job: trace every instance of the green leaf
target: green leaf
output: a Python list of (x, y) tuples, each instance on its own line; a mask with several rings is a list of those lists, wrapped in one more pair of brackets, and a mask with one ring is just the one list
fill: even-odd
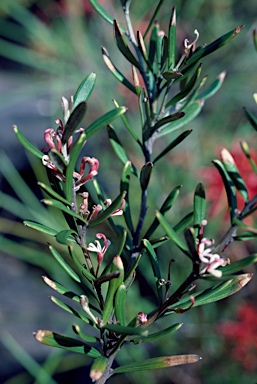
[(79, 283), (81, 283), (81, 281), (79, 277), (74, 271), (66, 262), (59, 253), (54, 247), (50, 245), (49, 248), (52, 254), (56, 260), (61, 266), (68, 274), (72, 279)]
[[(73, 175), (78, 158), (85, 143), (86, 138), (86, 134), (82, 133), (78, 139), (75, 144), (73, 144), (70, 154), (70, 157), (66, 172), (65, 183), (65, 193), (67, 200), (71, 202), (72, 201), (73, 191)], [(71, 204), (70, 202), (69, 205)]]
[(25, 226), (36, 230), (51, 236), (57, 236), (55, 235), (59, 232), (58, 231), (42, 224), (35, 222), (27, 220), (23, 222)]
[(211, 97), (219, 90), (222, 85), (226, 75), (226, 72), (224, 71), (217, 77), (219, 78), (215, 79), (213, 83), (204, 91), (198, 95), (197, 94), (196, 100), (201, 100), (201, 99), (205, 100)]
[(117, 46), (120, 51), (129, 62), (135, 66), (135, 67), (140, 68), (138, 61), (132, 53), (129, 47), (128, 46), (123, 34), (121, 30), (117, 21), (115, 20), (113, 20), (114, 30), (114, 36)]
[(155, 19), (154, 24), (154, 25), (152, 29), (150, 40), (149, 49), (149, 53), (148, 57), (151, 64), (152, 65), (154, 64), (155, 56), (156, 56), (157, 42), (157, 38), (159, 30), (159, 25), (157, 21)]
[(61, 348), (70, 351), (84, 354), (91, 357), (95, 358), (102, 355), (96, 349), (78, 340), (59, 334), (53, 332), (48, 330), (38, 330), (34, 335), (37, 341), (41, 343), (49, 346)]
[(195, 213), (191, 212), (188, 214), (179, 221), (173, 228), (176, 233), (178, 233), (184, 230), (187, 226), (191, 224), (193, 220), (194, 214)]
[(115, 316), (117, 320), (120, 324), (121, 326), (125, 326), (126, 322), (125, 317), (125, 313), (126, 293), (126, 287), (124, 283), (122, 283), (118, 289), (115, 296), (115, 303), (114, 308), (115, 312)]
[(173, 7), (169, 25), (168, 40), (168, 70), (174, 68), (176, 59), (176, 9), (177, 8)]
[(74, 235), (78, 237), (78, 234), (73, 230), (62, 230), (56, 234), (56, 241), (61, 244), (66, 245), (70, 244), (70, 242), (76, 242)]
[(183, 117), (186, 114), (183, 112), (176, 112), (159, 120), (157, 122), (151, 129), (151, 131), (150, 135), (151, 135), (158, 129), (162, 127), (162, 126), (167, 124), (173, 121), (175, 121)]
[(228, 275), (236, 273), (247, 267), (252, 264), (257, 262), (257, 254), (253, 254), (242, 259), (227, 265), (219, 269), (222, 271), (222, 275)]
[(112, 374), (145, 370), (149, 370), (166, 368), (179, 365), (194, 363), (202, 359), (198, 355), (190, 354), (188, 355), (180, 355), (170, 356), (158, 357), (145, 360), (140, 362), (136, 362), (129, 364), (124, 365), (117, 368), (113, 370)]
[(60, 173), (65, 174), (66, 169), (67, 165), (67, 163), (63, 156), (59, 151), (55, 149), (51, 149), (48, 153), (49, 157), (53, 163), (60, 172)]
[(123, 106), (122, 107), (116, 108), (108, 112), (96, 120), (90, 125), (87, 127), (86, 132), (87, 139), (94, 134), (99, 130), (104, 127), (111, 123), (113, 121), (126, 112), (127, 108)]
[(241, 141), (240, 144), (241, 148), (243, 152), (247, 158), (254, 172), (257, 173), (257, 166), (250, 153), (249, 147), (247, 143), (245, 141)]
[(236, 190), (233, 182), (231, 178), (227, 172), (225, 167), (223, 163), (219, 160), (214, 160), (213, 163), (215, 165), (219, 172), (222, 178), (225, 188), (227, 196), (230, 212), (231, 222), (233, 222), (233, 218), (234, 218), (237, 207)]
[(176, 104), (181, 100), (185, 98), (191, 91), (195, 85), (200, 75), (202, 66), (201, 63), (197, 68), (195, 72), (182, 91), (180, 92), (176, 95), (166, 104), (166, 108), (170, 107)]
[(255, 130), (257, 131), (257, 117), (251, 112), (246, 108), (245, 107), (243, 108), (247, 118), (250, 123)]
[(190, 66), (200, 60), (200, 59), (222, 47), (226, 44), (232, 39), (242, 30), (243, 26), (240, 26), (236, 28), (223, 35), (210, 44), (209, 44), (204, 47), (200, 49), (195, 51), (189, 59), (188, 59), (186, 64), (178, 69), (183, 73), (185, 73)]
[(91, 320), (90, 320), (83, 314), (79, 312), (75, 309), (65, 303), (61, 300), (53, 296), (50, 296), (51, 301), (54, 302), (54, 303), (65, 311), (71, 314), (72, 314), (85, 322), (85, 323), (93, 325), (93, 321), (92, 323)]
[(149, 70), (153, 75), (154, 73), (154, 71), (150, 60), (149, 59), (148, 55), (144, 42), (142, 35), (140, 31), (137, 31), (137, 37), (138, 47), (145, 62)]
[(183, 74), (177, 71), (167, 71), (162, 74), (165, 80), (167, 80), (169, 82), (176, 79), (177, 79), (184, 75)]
[(83, 332), (78, 325), (73, 325), (72, 327), (74, 332), (83, 340), (87, 342), (93, 343), (101, 341), (98, 339), (100, 338), (98, 338), (94, 336), (88, 335)]
[(39, 149), (29, 142), (27, 138), (21, 133), (16, 125), (14, 125), (13, 128), (15, 133), (17, 137), (20, 142), (24, 147), (26, 149), (34, 155), (40, 159), (42, 159), (43, 155), (44, 155)]
[(86, 102), (90, 96), (92, 92), (95, 85), (96, 78), (96, 74), (95, 73), (91, 73), (82, 81), (77, 90), (74, 96), (74, 99), (73, 106), (72, 110), (75, 110), (78, 105), (82, 102)]
[(124, 192), (120, 194), (116, 198), (103, 212), (99, 213), (97, 217), (92, 221), (88, 224), (90, 228), (97, 225), (111, 216), (113, 212), (120, 208), (122, 204), (122, 202), (126, 195), (126, 192)]
[(60, 294), (61, 294), (79, 303), (80, 303), (80, 296), (73, 292), (68, 289), (61, 284), (53, 280), (52, 280), (45, 276), (42, 277), (45, 283), (50, 287)]
[(248, 201), (248, 193), (246, 185), (240, 174), (232, 156), (227, 149), (224, 148), (221, 152), (221, 158), (226, 170), (234, 184), (236, 188), (242, 196), (244, 200), (244, 201)]
[(155, 22), (157, 19), (157, 17), (165, 0), (160, 0), (154, 12), (152, 17), (144, 34), (143, 38), (145, 39), (152, 26)]
[(116, 292), (122, 283), (124, 278), (124, 269), (122, 261), (119, 255), (113, 258), (113, 259), (111, 267), (111, 273), (116, 272), (120, 272), (120, 276), (111, 280), (110, 280), (107, 293), (106, 296), (105, 303), (102, 316), (102, 320), (105, 325), (108, 321), (110, 316), (114, 309), (114, 304), (115, 306), (114, 300)]
[(157, 292), (159, 304), (162, 304), (163, 300), (163, 287), (160, 283), (159, 285), (159, 281), (161, 278), (161, 273), (159, 267), (158, 259), (153, 247), (152, 246), (150, 242), (146, 239), (143, 239), (142, 241), (147, 251), (152, 268), (155, 279), (155, 281)]
[(253, 41), (256, 52), (257, 50), (257, 31), (255, 28), (253, 31)]
[(116, 324), (107, 324), (101, 328), (106, 329), (112, 332), (116, 332), (115, 333), (129, 336), (136, 335), (146, 335), (148, 334), (148, 330), (140, 328), (136, 328), (128, 326), (124, 326)]
[(190, 258), (191, 258), (190, 254), (186, 246), (181, 240), (178, 236), (176, 232), (174, 230), (169, 224), (161, 213), (157, 211), (156, 214), (156, 216), (167, 235), (170, 239), (172, 241)]
[(62, 138), (62, 143), (65, 144), (68, 140), (74, 133), (78, 127), (82, 120), (86, 112), (87, 105), (86, 102), (80, 102), (82, 103), (78, 104), (71, 114), (65, 126)]
[(187, 130), (181, 134), (166, 147), (153, 161), (154, 164), (156, 162), (163, 157), (170, 151), (183, 141), (188, 135), (192, 133), (192, 130)]
[[(164, 215), (165, 215), (165, 213), (169, 211), (173, 205), (179, 195), (181, 187), (182, 186), (177, 186), (172, 190), (165, 200), (160, 209), (160, 213)], [(155, 218), (153, 222), (149, 228), (144, 236), (144, 238), (149, 239), (151, 235), (152, 235), (159, 225), (159, 222), (157, 218)]]
[(177, 323), (167, 328), (149, 335), (144, 337), (137, 337), (133, 338), (133, 342), (135, 343), (142, 342), (152, 342), (160, 339), (161, 338), (166, 337), (180, 329), (183, 324), (184, 323)]
[(202, 183), (199, 183), (196, 188), (194, 196), (194, 226), (196, 230), (196, 236), (198, 236), (200, 228), (204, 219), (205, 219), (206, 213), (206, 200), (204, 187)]
[(62, 196), (60, 195), (52, 189), (52, 188), (41, 182), (36, 183), (50, 196), (55, 198), (57, 200), (65, 204), (66, 205), (70, 206), (72, 204)]
[(151, 176), (153, 168), (153, 163), (151, 162), (147, 162), (142, 168), (140, 174), (140, 184), (142, 191), (145, 191), (147, 188), (150, 181)]
[(158, 137), (160, 137), (168, 134), (174, 131), (183, 127), (189, 123), (198, 116), (203, 106), (203, 103), (196, 101), (186, 107), (183, 112), (185, 113), (185, 115), (177, 121), (175, 121), (171, 123), (167, 126), (161, 129), (159, 133), (158, 132)]
[(111, 72), (115, 78), (134, 93), (137, 94), (135, 86), (129, 81), (126, 78), (115, 66), (110, 58), (109, 54), (105, 47), (102, 47), (102, 53), (103, 59), (107, 67)]
[[(101, 17), (109, 23), (113, 25), (114, 18), (97, 2), (99, 1), (93, 0), (89, 0), (89, 1), (92, 6)], [(122, 27), (121, 29), (124, 34), (125, 32), (125, 31)]]
[(87, 222), (78, 214), (73, 211), (67, 207), (62, 203), (56, 200), (52, 199), (43, 199), (42, 202), (47, 205), (50, 206), (51, 206), (63, 211), (64, 212), (79, 220), (84, 223), (87, 224)]
[[(126, 164), (129, 160), (128, 156), (124, 148), (117, 135), (115, 131), (111, 125), (108, 125), (108, 136), (113, 149), (115, 153), (120, 160), (123, 164)], [(132, 170), (134, 174), (138, 177), (139, 177), (139, 173), (137, 169), (136, 169), (134, 165), (132, 165)]]
[[(227, 281), (215, 285), (211, 287), (193, 294), (195, 300), (194, 307), (211, 303), (225, 298), (235, 293), (241, 289), (251, 280), (252, 276), (251, 274), (242, 274), (244, 275), (239, 275), (234, 278)], [(185, 297), (169, 307), (169, 309), (178, 308), (188, 308), (192, 303), (190, 297)]]
[[(121, 115), (121, 118), (126, 128), (129, 132), (133, 138), (139, 145), (141, 148), (142, 146), (142, 144), (139, 139), (137, 135), (129, 123), (125, 115), (123, 115), (125, 114)], [(119, 107), (119, 105), (116, 100), (113, 100), (114, 104), (118, 109)]]
[(134, 233), (134, 228), (131, 215), (129, 200), (129, 190), (130, 178), (132, 166), (130, 161), (128, 161), (124, 166), (121, 177), (120, 186), (120, 192), (122, 193), (126, 192), (126, 203), (123, 210), (125, 221), (129, 230), (131, 234)]

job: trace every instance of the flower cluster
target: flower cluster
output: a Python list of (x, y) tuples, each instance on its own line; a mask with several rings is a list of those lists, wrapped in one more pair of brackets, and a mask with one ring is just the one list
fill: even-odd
[[(213, 254), (212, 251), (213, 251), (212, 244), (213, 246), (215, 240), (202, 237), (203, 234), (203, 228), (207, 223), (206, 219), (202, 223), (200, 235), (202, 238), (200, 240), (198, 244), (197, 250), (199, 257), (200, 263), (200, 274), (202, 274), (209, 273), (218, 278), (222, 276), (222, 271), (218, 270), (216, 269), (221, 266), (225, 266), (227, 264), (227, 260), (221, 257), (217, 254)], [(205, 247), (207, 246), (208, 248)]]
[[(69, 155), (72, 147), (73, 137), (71, 136), (68, 140), (67, 144), (62, 142), (62, 138), (64, 131), (64, 126), (63, 121), (59, 119), (55, 121), (59, 126), (56, 131), (52, 128), (47, 129), (44, 134), (44, 138), (48, 146), (48, 147), (43, 149), (44, 152), (48, 152), (51, 150), (57, 151), (63, 158), (64, 162), (68, 164), (69, 160)], [(79, 172), (74, 172), (72, 176), (76, 179), (75, 186), (75, 191), (79, 190), (81, 186), (98, 174), (99, 162), (96, 158), (92, 157), (84, 156), (81, 160)], [(65, 181), (65, 175), (63, 171), (55, 164), (48, 154), (45, 154), (42, 158), (42, 162), (46, 167), (50, 169), (52, 173), (56, 177), (61, 181)], [(85, 131), (81, 128), (78, 132), (81, 134)], [(87, 163), (89, 166), (89, 170), (85, 173)], [(85, 140), (84, 144), (87, 142)]]

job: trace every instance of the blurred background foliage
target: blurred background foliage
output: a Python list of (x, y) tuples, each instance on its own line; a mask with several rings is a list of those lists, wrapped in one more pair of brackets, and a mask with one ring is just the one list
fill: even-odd
[[(59, 351), (50, 351), (34, 341), (31, 332), (39, 328), (66, 330), (73, 320), (65, 317), (47, 298), (51, 291), (42, 282), (40, 276), (51, 269), (51, 276), (64, 283), (65, 277), (49, 255), (46, 237), (40, 237), (32, 230), (24, 228), (21, 223), (23, 219), (48, 218), (49, 212), (38, 201), (41, 197), (36, 187), (36, 177), (44, 182), (44, 171), (39, 163), (26, 157), (22, 148), (15, 138), (11, 127), (15, 123), (29, 139), (40, 148), (44, 146), (43, 133), (46, 128), (55, 126), (54, 119), (61, 117), (60, 96), (70, 97), (87, 74), (93, 71), (97, 74), (97, 81), (86, 118), (88, 123), (113, 107), (112, 98), (116, 99), (120, 105), (128, 105), (127, 119), (138, 124), (137, 97), (127, 91), (111, 76), (102, 60), (101, 45), (105, 46), (118, 67), (131, 79), (131, 68), (123, 59), (114, 43), (112, 27), (101, 19), (92, 8), (88, 0), (1, 0), (0, 5), (0, 33), (1, 141), (0, 176), (1, 186), (0, 199), (1, 301), (0, 320), (3, 342), (1, 346), (0, 381), (8, 380), (5, 384), (26, 383), (47, 383), (53, 372), (55, 382), (63, 384), (70, 381), (67, 371), (72, 374), (73, 382), (83, 383), (88, 374), (86, 357), (65, 356)], [(257, 91), (256, 69), (257, 57), (252, 41), (252, 29), (257, 26), (256, 1), (224, 0), (175, 0), (164, 5), (159, 17), (160, 27), (167, 31), (172, 5), (177, 8), (178, 41), (182, 50), (184, 38), (192, 40), (195, 27), (200, 33), (199, 44), (208, 43), (239, 25), (245, 24), (243, 31), (227, 45), (204, 60), (202, 72), (211, 83), (224, 69), (227, 73), (223, 86), (217, 94), (207, 101), (201, 113), (187, 128), (195, 131), (180, 149), (175, 149), (168, 157), (157, 164), (153, 178), (154, 186), (149, 197), (154, 208), (159, 206), (171, 189), (179, 184), (183, 184), (183, 191), (170, 216), (171, 223), (182, 212), (190, 212), (193, 188), (200, 180), (205, 183), (210, 203), (208, 236), (215, 238), (227, 229), (226, 200), (219, 175), (213, 168), (210, 161), (219, 156), (220, 149), (225, 146), (234, 154), (239, 170), (248, 175), (246, 179), (252, 193), (256, 193), (256, 187), (243, 161), (239, 147), (239, 140), (244, 138), (256, 154), (257, 139), (241, 108), (245, 106), (256, 114), (252, 93)], [(239, 384), (256, 381), (256, 366), (249, 363), (249, 351), (257, 352), (257, 346), (250, 342), (257, 334), (251, 315), (247, 317), (247, 308), (252, 305), (255, 312), (256, 282), (254, 278), (250, 285), (235, 297), (184, 313), (184, 325), (174, 338), (148, 347), (136, 349), (139, 359), (150, 357), (152, 348), (160, 354), (198, 353), (204, 358), (200, 364), (161, 371), (154, 374), (140, 373), (140, 377), (151, 383), (213, 384), (218, 382)], [(110, 195), (114, 196), (118, 187), (122, 165), (115, 160), (105, 131), (101, 131), (87, 143), (87, 155), (98, 156), (101, 165), (99, 177)], [(157, 0), (132, 1), (133, 27), (144, 33), (150, 15), (151, 5), (156, 5)], [(131, 290), (131, 303), (136, 302), (139, 289), (146, 299), (145, 309), (151, 300), (149, 276), (140, 275), (146, 285)], [(123, 18), (119, 0), (100, 0), (101, 4), (122, 24)], [(142, 165), (142, 159), (129, 141), (121, 122), (116, 122), (135, 165)], [(254, 252), (245, 242), (231, 247), (228, 256), (233, 260)], [(226, 331), (228, 321), (250, 332), (230, 338)], [(119, 358), (121, 363), (126, 363), (135, 358), (135, 348), (125, 347)], [(171, 266), (174, 288), (184, 270), (179, 262)], [(129, 383), (138, 383), (139, 375), (135, 373), (121, 379)], [(55, 227), (61, 226), (61, 218), (51, 215)], [(244, 359), (236, 352), (240, 345), (244, 345)], [(163, 259), (173, 251), (167, 247), (163, 251)], [(165, 142), (158, 139), (158, 147), (163, 149)], [(111, 382), (118, 383), (121, 377), (117, 376)], [(245, 317), (238, 312), (243, 305)], [(133, 206), (137, 208), (137, 195)], [(248, 307), (244, 303), (247, 299)]]

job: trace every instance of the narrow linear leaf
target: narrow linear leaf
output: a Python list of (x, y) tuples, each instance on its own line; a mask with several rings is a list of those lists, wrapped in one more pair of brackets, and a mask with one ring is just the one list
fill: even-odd
[(130, 178), (132, 166), (130, 161), (128, 161), (124, 166), (121, 176), (120, 187), (120, 192), (122, 193), (126, 192), (126, 203), (123, 210), (125, 221), (129, 230), (131, 234), (134, 233), (134, 228), (133, 224), (132, 219), (129, 202), (129, 192)]
[(80, 84), (74, 96), (73, 106), (73, 110), (75, 110), (78, 105), (82, 102), (86, 102), (89, 98), (92, 92), (95, 85), (96, 78), (96, 74), (94, 73), (92, 73), (85, 77), (85, 78)]
[(58, 232), (58, 231), (42, 224), (35, 222), (27, 220), (23, 222), (24, 225), (28, 227), (36, 230), (46, 234), (55, 237)]
[(156, 54), (157, 44), (157, 38), (159, 30), (159, 26), (158, 21), (155, 20), (154, 23), (151, 33), (149, 48), (149, 56), (148, 54), (149, 60), (152, 66), (154, 65), (155, 58)]
[(92, 325), (93, 323), (83, 314), (79, 312), (75, 309), (65, 303), (61, 300), (53, 296), (50, 296), (51, 301), (61, 308), (65, 311), (71, 314), (72, 314), (85, 322), (85, 323), (90, 324)]
[(230, 213), (231, 222), (233, 222), (233, 218), (234, 218), (237, 207), (236, 190), (233, 182), (226, 170), (224, 164), (219, 160), (214, 160), (213, 163), (218, 170), (222, 178), (225, 188), (227, 196)]
[[(181, 186), (177, 186), (172, 190), (165, 200), (160, 209), (160, 213), (163, 215), (170, 210), (180, 193)], [(149, 239), (154, 232), (157, 228), (159, 226), (159, 222), (157, 218), (155, 218), (153, 222), (149, 228), (144, 236), (144, 238)]]
[(74, 133), (78, 127), (82, 120), (86, 112), (87, 106), (86, 102), (80, 102), (76, 107), (71, 114), (65, 126), (62, 138), (62, 143), (65, 144), (68, 140)]
[[(234, 278), (229, 280), (225, 282), (220, 283), (213, 286), (204, 290), (202, 290), (193, 295), (195, 300), (194, 307), (209, 304), (213, 302), (218, 301), (227, 297), (235, 293), (244, 287), (252, 278), (252, 274), (247, 274), (239, 275)], [(176, 308), (188, 308), (192, 303), (190, 297), (185, 297), (169, 307), (169, 309)]]
[(78, 234), (73, 230), (63, 230), (59, 232), (58, 232), (55, 237), (56, 237), (56, 241), (61, 244), (66, 245), (70, 244), (72, 242), (76, 242), (74, 235), (77, 237), (78, 237)]
[(125, 314), (126, 293), (126, 287), (124, 283), (122, 283), (118, 289), (115, 296), (115, 307), (114, 305), (115, 314), (117, 321), (121, 324), (119, 325), (124, 326), (126, 325)]
[(166, 104), (166, 108), (170, 107), (174, 105), (187, 96), (191, 91), (195, 85), (200, 75), (202, 66), (201, 63), (197, 68), (195, 72), (191, 78), (188, 82), (184, 89), (176, 95)]
[[(121, 115), (121, 118), (126, 128), (129, 132), (133, 138), (139, 145), (141, 148), (142, 146), (142, 144), (139, 139), (135, 132), (129, 123), (125, 115), (123, 115), (125, 114)], [(113, 100), (115, 107), (119, 108), (119, 105), (116, 100)]]
[(202, 102), (197, 101), (187, 106), (184, 110), (185, 115), (178, 120), (173, 122), (169, 124), (158, 132), (158, 137), (160, 137), (168, 134), (174, 131), (183, 127), (189, 123), (198, 116), (203, 106)]
[(146, 239), (143, 239), (142, 241), (147, 251), (148, 256), (150, 261), (154, 277), (155, 277), (155, 281), (157, 292), (157, 293), (159, 304), (162, 304), (163, 298), (163, 286), (159, 284), (159, 280), (161, 279), (161, 273), (160, 271), (158, 259), (153, 247), (152, 246), (150, 242)]
[(169, 24), (168, 41), (168, 70), (172, 69), (175, 65), (176, 57), (176, 9), (177, 8), (173, 7)]
[(206, 216), (206, 200), (204, 187), (202, 183), (199, 183), (196, 188), (195, 190), (194, 197), (194, 226), (196, 230), (196, 236), (198, 236), (199, 230), (202, 224), (202, 223)]
[(194, 214), (195, 213), (191, 212), (188, 214), (179, 221), (173, 228), (176, 233), (178, 233), (184, 230), (187, 226), (191, 224), (193, 220)]
[(176, 232), (174, 230), (169, 224), (161, 213), (157, 211), (156, 214), (156, 216), (167, 235), (170, 239), (172, 241), (189, 257), (191, 258), (190, 254), (186, 246), (181, 240), (178, 236)]
[(73, 325), (72, 327), (74, 332), (84, 341), (92, 343), (99, 342), (99, 338), (97, 338), (97, 337), (85, 334), (78, 325)]
[[(113, 22), (114, 18), (100, 5), (98, 1), (94, 0), (89, 0), (90, 3), (97, 13), (105, 20), (112, 25), (113, 25)], [(125, 31), (122, 27), (121, 29), (124, 34), (125, 32)]]
[(192, 130), (187, 130), (181, 134), (166, 147), (153, 161), (153, 163), (155, 163), (160, 159), (163, 157), (174, 148), (183, 141), (186, 137), (192, 133)]
[(68, 289), (61, 284), (53, 280), (52, 280), (45, 276), (42, 277), (45, 283), (50, 287), (60, 294), (61, 294), (79, 303), (80, 303), (80, 296), (73, 292)]
[(136, 328), (128, 326), (125, 327), (125, 326), (114, 324), (106, 324), (106, 325), (101, 328), (103, 328), (115, 333), (129, 336), (136, 335), (146, 335), (148, 334), (148, 330), (140, 328)]
[(36, 340), (43, 344), (50, 346), (64, 349), (70, 351), (84, 354), (91, 357), (95, 358), (102, 355), (96, 349), (78, 340), (47, 330), (37, 330), (39, 331), (35, 332), (34, 336)]
[(34, 155), (40, 159), (42, 159), (43, 155), (44, 155), (40, 150), (31, 143), (29, 141), (21, 132), (15, 124), (13, 127), (13, 128), (16, 135), (18, 139), (25, 149), (26, 149)]
[(184, 323), (177, 323), (163, 330), (156, 332), (145, 337), (137, 337), (133, 338), (133, 342), (135, 343), (142, 342), (152, 342), (169, 335), (175, 332), (179, 329), (180, 329), (183, 324)]
[(250, 123), (255, 130), (257, 131), (257, 117), (251, 112), (246, 108), (243, 108), (247, 118)]
[(205, 56), (208, 55), (213, 52), (222, 47), (226, 44), (232, 39), (242, 30), (243, 26), (239, 26), (225, 34), (220, 37), (210, 44), (207, 45), (201, 49), (196, 51), (188, 60), (185, 66), (181, 67), (180, 71), (184, 73), (188, 68), (190, 66)]
[(111, 204), (111, 205), (106, 208), (102, 213), (98, 214), (98, 216), (94, 220), (89, 223), (89, 228), (93, 227), (97, 225), (108, 218), (112, 213), (121, 207), (123, 199), (125, 198), (126, 194), (126, 192), (122, 192)]
[(67, 207), (62, 203), (56, 200), (50, 199), (43, 199), (42, 202), (47, 205), (50, 206), (52, 206), (58, 209), (63, 211), (64, 212), (86, 224), (88, 223), (78, 214), (73, 211)]
[(71, 204), (69, 201), (62, 196), (60, 195), (52, 189), (52, 188), (41, 182), (36, 183), (50, 196), (63, 203), (66, 205), (70, 206)]
[(196, 100), (204, 99), (205, 100), (213, 96), (219, 90), (223, 83), (226, 75), (226, 72), (224, 71), (217, 77), (219, 78), (215, 79), (213, 83), (204, 91), (198, 95), (197, 94)]
[(68, 274), (72, 279), (79, 283), (81, 283), (81, 281), (79, 277), (73, 270), (66, 262), (59, 253), (54, 247), (50, 245), (49, 248), (52, 254), (56, 260)]
[(90, 125), (87, 127), (86, 132), (87, 139), (94, 134), (99, 130), (104, 127), (106, 126), (119, 117), (126, 112), (127, 108), (123, 106), (122, 107), (116, 108), (108, 112), (96, 120)]
[(137, 40), (139, 49), (149, 70), (150, 72), (154, 74), (154, 71), (151, 63), (148, 57), (148, 55), (144, 42), (142, 35), (140, 31), (137, 31)]
[(135, 86), (128, 80), (126, 78), (116, 67), (111, 60), (108, 51), (104, 48), (106, 47), (102, 47), (102, 53), (103, 59), (107, 67), (111, 72), (115, 78), (134, 93), (137, 94)]
[(242, 259), (227, 265), (219, 269), (222, 271), (222, 275), (228, 275), (236, 273), (253, 264), (257, 262), (257, 254), (253, 254)]
[(162, 6), (163, 5), (165, 0), (160, 0), (154, 12), (152, 17), (144, 34), (143, 38), (145, 39), (152, 26), (155, 22), (160, 11)]
[(73, 192), (73, 173), (74, 173), (77, 161), (81, 153), (81, 151), (85, 143), (86, 138), (86, 134), (82, 133), (78, 139), (75, 144), (73, 144), (70, 154), (70, 157), (68, 165), (66, 170), (65, 181), (64, 190), (65, 188), (65, 194), (68, 201), (70, 202), (69, 205), (71, 205), (72, 198)]
[(157, 122), (151, 129), (151, 134), (152, 134), (158, 129), (162, 127), (162, 126), (167, 124), (173, 121), (175, 121), (183, 117), (186, 114), (183, 112), (176, 112), (159, 120)]
[(126, 42), (126, 41), (122, 32), (117, 21), (118, 20), (113, 20), (114, 30), (114, 36), (117, 46), (120, 51), (129, 62), (135, 66), (135, 67), (140, 68), (138, 61), (132, 53)]
[(192, 354), (188, 354), (190, 355), (182, 355), (168, 356), (160, 357), (144, 360), (144, 361), (127, 364), (115, 369), (112, 373), (113, 374), (128, 372), (140, 371), (143, 370), (150, 370), (157, 369), (166, 368), (179, 365), (194, 363), (200, 360), (201, 358), (200, 356)]
[(243, 142), (240, 142), (240, 145), (242, 150), (249, 162), (254, 172), (257, 174), (257, 166), (250, 153), (249, 147), (247, 143), (245, 141), (241, 141)]
[(248, 193), (246, 185), (240, 174), (232, 156), (227, 149), (224, 148), (221, 152), (221, 158), (226, 170), (234, 184), (236, 189), (237, 189), (242, 196), (244, 200), (244, 201), (248, 201)]
[(65, 174), (66, 169), (67, 165), (67, 163), (63, 156), (59, 151), (55, 149), (51, 149), (48, 153), (48, 155), (51, 160), (56, 167), (60, 172), (60, 173)]

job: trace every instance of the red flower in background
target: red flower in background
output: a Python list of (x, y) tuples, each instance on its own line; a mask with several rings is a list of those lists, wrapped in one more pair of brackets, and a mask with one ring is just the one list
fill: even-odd
[(239, 307), (237, 314), (237, 321), (233, 322), (228, 321), (223, 323), (218, 326), (218, 330), (219, 334), (223, 336), (228, 344), (231, 348), (231, 354), (234, 360), (241, 362), (246, 370), (251, 371), (257, 368), (257, 308), (250, 303), (245, 303)]
[[(227, 199), (225, 190), (223, 182), (221, 177), (217, 170), (214, 166), (209, 166), (205, 167), (201, 167), (200, 174), (206, 189), (207, 199), (211, 204), (208, 216), (212, 217), (217, 215), (223, 211), (228, 213), (227, 206)], [(256, 175), (253, 170), (248, 160), (242, 150), (239, 143), (232, 145), (230, 152), (233, 157), (238, 169), (241, 176), (244, 180), (246, 184), (248, 191), (250, 200), (253, 196), (257, 194), (257, 180)], [(241, 195), (237, 192), (238, 209), (241, 210), (244, 205), (244, 201)], [(254, 161), (257, 162), (257, 157), (255, 153), (250, 153)], [(227, 214), (226, 218), (230, 217)]]

